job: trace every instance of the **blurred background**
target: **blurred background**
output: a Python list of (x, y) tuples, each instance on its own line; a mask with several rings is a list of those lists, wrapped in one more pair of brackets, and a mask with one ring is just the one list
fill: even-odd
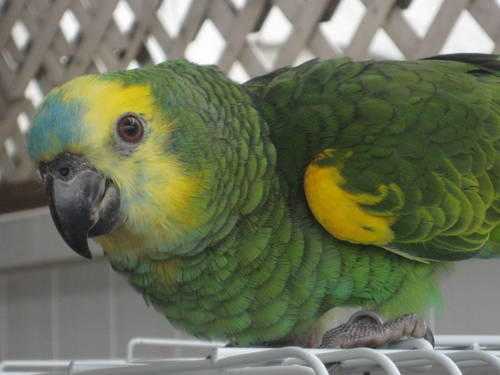
[[(25, 149), (24, 138), (33, 115), (46, 93), (53, 87), (79, 74), (132, 68), (169, 59), (186, 58), (199, 64), (216, 64), (233, 79), (240, 82), (285, 65), (298, 64), (315, 57), (328, 58), (345, 55), (358, 59), (413, 59), (442, 53), (465, 52), (500, 53), (500, 0), (188, 0), (0, 0), (0, 359), (24, 359), (124, 357), (128, 339), (137, 336), (186, 337), (176, 331), (113, 271), (100, 255), (90, 262), (77, 257), (60, 239), (50, 219), (43, 190), (38, 183)], [(447, 274), (443, 279), (445, 302), (442, 311), (429, 311), (429, 318), (438, 334), (500, 334), (500, 261), (463, 261)]]

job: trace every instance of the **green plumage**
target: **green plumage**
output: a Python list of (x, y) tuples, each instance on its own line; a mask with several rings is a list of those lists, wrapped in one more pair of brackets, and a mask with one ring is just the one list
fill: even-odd
[[(317, 153), (326, 148), (354, 150), (356, 157), (350, 158), (344, 170), (349, 189), (355, 192), (373, 192), (380, 183), (395, 182), (400, 188), (375, 207), (368, 208), (375, 212), (395, 212), (403, 218), (395, 224), (396, 240), (406, 252), (430, 258), (468, 257), (482, 239), (482, 245), (498, 215), (494, 204), (500, 182), (496, 177), (497, 140), (500, 136), (500, 78), (477, 65), (440, 61), (354, 63), (345, 59), (323, 62), (313, 61), (296, 68), (287, 68), (250, 81), (242, 88), (249, 92), (260, 115), (261, 132), (270, 136), (264, 139), (276, 148), (277, 158), (276, 172), (268, 178), (270, 192), (257, 209), (241, 217), (228, 236), (181, 264), (175, 287), (170, 290), (163, 287), (161, 275), (153, 271), (155, 261), (143, 259), (137, 264), (141, 273), (116, 259), (111, 261), (114, 266), (132, 274), (131, 281), (171, 322), (198, 336), (227, 339), (239, 345), (285, 342), (306, 334), (320, 315), (335, 306), (359, 306), (376, 309), (390, 316), (420, 311), (439, 298), (435, 285), (435, 271), (444, 265), (414, 262), (380, 249), (338, 241), (320, 227), (309, 212), (303, 193), (302, 180), (305, 167)], [(253, 165), (245, 163), (242, 167), (246, 174)], [(216, 97), (224, 106), (225, 97)], [(273, 165), (273, 155), (265, 160)], [(434, 236), (434, 242), (424, 242)], [(492, 220), (484, 220), (486, 213)]]
[[(264, 109), (263, 113), (270, 124), (271, 136), (278, 150), (280, 168), (290, 184), (301, 194), (301, 180), (297, 178), (314, 155), (327, 148), (336, 149), (335, 158), (341, 158), (348, 153), (353, 155), (345, 161), (342, 172), (347, 182), (345, 189), (357, 193), (375, 193), (381, 184), (392, 185), (389, 194), (377, 205), (365, 208), (374, 215), (398, 217), (392, 228), (395, 233), (394, 246), (411, 255), (435, 260), (455, 260), (467, 258), (481, 251), (492, 229), (499, 223), (500, 193), (500, 60), (488, 55), (452, 55), (414, 62), (367, 62), (353, 63), (346, 59), (323, 62), (314, 61), (264, 78), (258, 78), (249, 84)], [(321, 162), (335, 164), (337, 160), (325, 160)]]
[(289, 197), (284, 196), (276, 178), (273, 193), (264, 205), (249, 216), (241, 219), (235, 228), (226, 238), (197, 255), (182, 260), (175, 274), (175, 283), (166, 282), (161, 267), (170, 260), (159, 260), (144, 256), (136, 261), (121, 256), (110, 259), (114, 269), (128, 274), (132, 285), (144, 294), (145, 298), (173, 324), (196, 336), (230, 340), (235, 346), (293, 341), (302, 336), (307, 336), (312, 324), (325, 312), (335, 306), (362, 306), (380, 310), (389, 317), (421, 310), (437, 299), (438, 293), (435, 286), (434, 271), (438, 266), (413, 262), (375, 247), (369, 248), (336, 240), (315, 223), (302, 202), (291, 205)]
[[(203, 209), (204, 223), (170, 243), (157, 244), (158, 233), (148, 229), (148, 217), (140, 217), (143, 226), (131, 228), (103, 240), (103, 247), (114, 269), (127, 275), (132, 285), (174, 324), (199, 337), (225, 339), (240, 345), (306, 341), (313, 323), (333, 307), (356, 306), (378, 310), (387, 317), (420, 312), (439, 299), (435, 281), (439, 270), (446, 267), (446, 262), (423, 262), (407, 259), (412, 256), (429, 260), (450, 261), (497, 253), (500, 241), (500, 164), (500, 59), (491, 55), (453, 55), (412, 62), (353, 62), (346, 58), (327, 61), (312, 61), (295, 68), (284, 68), (241, 85), (234, 84), (216, 70), (179, 61), (133, 71), (108, 74), (103, 79), (151, 86), (157, 107), (175, 127), (164, 152), (176, 155), (190, 175), (202, 171), (204, 190), (192, 204)], [(362, 208), (371, 215), (393, 217), (394, 240), (385, 247), (358, 245), (336, 239), (317, 222), (309, 208), (303, 191), (304, 171), (313, 158), (325, 149), (335, 149), (335, 155), (320, 162), (327, 166), (342, 163), (343, 189), (354, 194), (375, 194), (381, 184), (389, 186), (389, 193), (379, 203)], [(140, 234), (141, 245), (129, 245), (128, 231)], [(408, 258), (386, 251), (396, 249)]]

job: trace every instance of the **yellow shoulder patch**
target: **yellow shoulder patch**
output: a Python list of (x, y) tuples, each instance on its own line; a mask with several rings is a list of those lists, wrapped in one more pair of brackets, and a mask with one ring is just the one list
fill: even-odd
[(308, 166), (305, 173), (304, 184), (305, 194), (309, 207), (317, 221), (331, 234), (338, 239), (360, 244), (375, 245), (384, 245), (391, 242), (394, 236), (391, 226), (395, 221), (394, 217), (382, 216), (376, 216), (363, 210), (362, 205), (373, 205), (382, 201), (389, 191), (388, 187), (384, 185), (378, 186), (378, 194), (354, 194), (343, 189), (345, 180), (341, 173), (341, 164), (335, 165), (321, 165), (316, 162), (332, 155), (335, 150), (329, 149), (319, 153)]

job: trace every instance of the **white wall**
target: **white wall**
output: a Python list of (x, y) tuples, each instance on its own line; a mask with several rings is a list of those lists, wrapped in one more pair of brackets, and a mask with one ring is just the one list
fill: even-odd
[[(150, 307), (146, 306), (141, 296), (129, 287), (123, 278), (115, 273), (102, 258), (90, 262), (77, 257), (62, 241), (57, 234), (46, 208), (29, 212), (7, 215), (0, 219), (0, 359), (124, 357), (127, 343), (130, 338), (140, 336), (169, 337), (185, 337), (171, 328), (167, 321)], [(443, 284), (446, 304), (442, 315), (433, 320), (437, 334), (500, 334), (500, 268), (500, 260), (459, 262), (454, 271), (445, 277)]]
[(113, 357), (124, 357), (127, 343), (130, 338), (140, 336), (167, 337), (181, 337), (179, 333), (175, 332), (164, 318), (147, 306), (141, 296), (129, 287), (123, 278), (114, 272), (102, 257), (89, 262), (79, 258), (64, 244), (55, 230), (46, 209), (33, 212), (10, 215), (0, 220), (0, 359), (100, 358)]

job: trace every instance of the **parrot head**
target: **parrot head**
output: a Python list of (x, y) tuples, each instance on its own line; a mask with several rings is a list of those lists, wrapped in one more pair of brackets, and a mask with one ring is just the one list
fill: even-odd
[[(234, 222), (227, 217), (237, 215), (238, 196), (228, 194), (227, 186), (234, 184), (238, 162), (237, 149), (242, 147), (242, 139), (238, 134), (240, 127), (232, 117), (238, 111), (253, 111), (249, 97), (241, 94), (237, 86), (213, 68), (196, 66), (184, 61), (176, 61), (141, 69), (78, 77), (51, 91), (36, 114), (27, 139), (29, 154), (37, 165), (47, 191), (52, 218), (59, 232), (67, 244), (81, 256), (92, 257), (87, 243), (89, 237), (95, 237), (106, 251), (117, 249), (153, 249), (172, 254), (185, 254), (191, 252), (218, 227), (222, 207), (228, 209), (224, 222)], [(228, 92), (228, 100), (233, 101), (234, 111), (221, 107), (219, 98)]]

